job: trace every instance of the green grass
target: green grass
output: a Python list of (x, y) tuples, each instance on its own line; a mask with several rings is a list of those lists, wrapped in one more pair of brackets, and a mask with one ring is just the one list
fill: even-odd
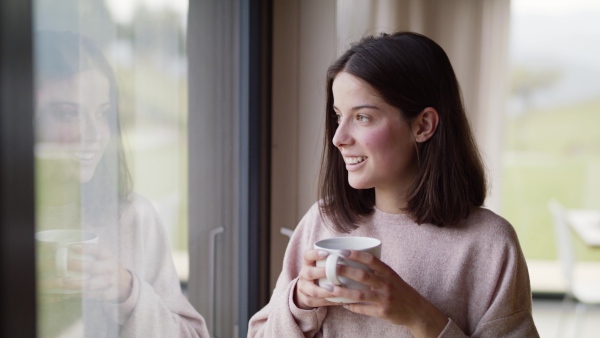
[[(532, 110), (522, 116), (506, 118), (506, 141), (503, 162), (502, 213), (513, 225), (518, 233), (525, 256), (529, 259), (556, 259), (556, 249), (551, 217), (547, 207), (549, 199), (556, 199), (568, 208), (593, 208), (600, 209), (600, 134), (597, 129), (600, 124), (600, 100), (574, 106), (545, 110)], [(578, 260), (600, 261), (600, 248), (588, 248), (578, 236), (573, 235)]]
[[(170, 233), (172, 250), (188, 250), (188, 216), (187, 121), (187, 82), (184, 78), (172, 76), (150, 64), (139, 62), (135, 72), (128, 68), (117, 70), (119, 80), (121, 120), (126, 137), (125, 141), (131, 146), (127, 154), (134, 181), (134, 191), (153, 201), (161, 201), (176, 193), (178, 199), (175, 229)], [(135, 149), (135, 139), (142, 133), (142, 148)], [(156, 139), (161, 139), (164, 133), (171, 133), (164, 142), (153, 142)], [(152, 142), (152, 146), (144, 146), (147, 140)]]

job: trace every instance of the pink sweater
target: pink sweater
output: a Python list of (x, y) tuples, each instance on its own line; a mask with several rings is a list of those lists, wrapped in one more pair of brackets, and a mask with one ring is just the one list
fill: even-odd
[(251, 318), (247, 337), (413, 337), (408, 329), (378, 318), (352, 313), (341, 306), (327, 307), (305, 310), (298, 308), (293, 301), (293, 294), (301, 265), (303, 252), (308, 249), (318, 240), (334, 236), (367, 236), (382, 240), (381, 260), (390, 266), (408, 283), (448, 316), (448, 323), (439, 337), (539, 337), (531, 315), (531, 295), (527, 267), (515, 231), (507, 221), (490, 211), (482, 208), (474, 210), (469, 217), (456, 226), (440, 228), (430, 224), (417, 225), (406, 215), (387, 214), (377, 209), (360, 227), (349, 234), (334, 233), (326, 228), (315, 204), (302, 219), (292, 237), (285, 254), (283, 268), (269, 304)]
[(151, 203), (142, 196), (134, 194), (130, 203), (124, 209), (119, 222), (118, 243), (118, 253), (121, 264), (130, 271), (133, 277), (133, 285), (130, 297), (121, 304), (104, 304), (105, 313), (119, 324), (119, 337), (187, 337), (210, 338), (203, 317), (195, 310), (182, 293), (178, 277), (176, 272), (168, 243), (168, 237), (160, 218)]
[[(38, 328), (41, 337), (67, 336), (66, 332), (71, 332), (70, 336), (100, 338), (118, 337), (123, 338), (146, 337), (210, 338), (203, 317), (195, 310), (182, 293), (169, 248), (167, 234), (158, 214), (150, 202), (142, 196), (133, 193), (130, 202), (124, 204), (118, 221), (116, 215), (108, 216), (101, 222), (102, 226), (86, 224), (84, 228), (97, 234), (101, 245), (110, 249), (116, 256), (121, 264), (130, 271), (133, 278), (131, 294), (123, 303), (113, 303), (74, 296), (67, 296), (57, 301), (52, 297), (49, 302), (40, 301), (41, 322)], [(56, 208), (45, 208), (43, 217), (47, 224), (70, 225), (75, 228), (80, 227), (79, 205), (72, 205)]]

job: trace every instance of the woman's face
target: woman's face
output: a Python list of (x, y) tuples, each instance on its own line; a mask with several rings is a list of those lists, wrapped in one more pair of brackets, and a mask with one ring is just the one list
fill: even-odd
[(110, 140), (111, 133), (109, 126), (108, 115), (111, 109), (109, 80), (97, 70), (85, 70), (72, 77), (62, 80), (44, 82), (39, 86), (37, 94), (37, 112), (36, 119), (38, 134), (38, 146), (36, 150), (38, 157), (51, 163), (50, 170), (53, 177), (62, 180), (76, 180), (83, 183), (91, 180)]
[(395, 195), (405, 192), (416, 176), (417, 170), (415, 145), (409, 124), (402, 119), (400, 110), (390, 105), (380, 96), (376, 90), (365, 81), (346, 72), (340, 72), (333, 81), (334, 109), (338, 118), (338, 127), (333, 138), (333, 143), (340, 151), (345, 161), (350, 186), (356, 189), (362, 189), (375, 188), (377, 197), (382, 192), (389, 192)]

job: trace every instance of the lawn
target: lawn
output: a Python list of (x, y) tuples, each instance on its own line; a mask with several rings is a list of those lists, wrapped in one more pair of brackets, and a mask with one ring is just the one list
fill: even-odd
[[(600, 209), (600, 134), (598, 130), (600, 123), (600, 100), (573, 106), (542, 110), (531, 110), (520, 116), (507, 116), (505, 149), (503, 161), (502, 214), (515, 226), (527, 259), (556, 259), (556, 249), (551, 217), (547, 206), (549, 200), (555, 199), (568, 208), (591, 208)], [(600, 261), (600, 248), (591, 249), (587, 246), (574, 234), (575, 248), (579, 260)]]

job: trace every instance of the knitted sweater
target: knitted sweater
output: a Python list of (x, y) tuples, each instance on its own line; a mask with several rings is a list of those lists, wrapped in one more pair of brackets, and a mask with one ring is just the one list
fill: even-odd
[(150, 202), (142, 196), (133, 194), (128, 202), (122, 203), (119, 215), (109, 215), (103, 218), (100, 225), (81, 224), (78, 205), (60, 208), (45, 213), (45, 222), (51, 224), (71, 224), (74, 228), (81, 227), (98, 234), (99, 244), (110, 249), (124, 268), (130, 271), (133, 278), (131, 295), (123, 303), (113, 303), (79, 296), (51, 297), (48, 301), (40, 301), (41, 322), (39, 328), (39, 337), (93, 337), (104, 338), (145, 337), (193, 337), (208, 338), (209, 334), (202, 316), (195, 310), (182, 293), (169, 248), (167, 235), (158, 214)]
[(304, 251), (312, 248), (316, 241), (333, 236), (366, 236), (382, 240), (381, 260), (392, 268), (410, 285), (448, 316), (447, 325), (439, 337), (539, 337), (531, 313), (531, 295), (527, 267), (515, 231), (507, 221), (487, 209), (480, 208), (472, 211), (469, 217), (454, 226), (440, 228), (431, 224), (418, 225), (407, 215), (385, 213), (377, 209), (355, 230), (348, 234), (336, 233), (325, 227), (316, 203), (302, 219), (295, 231), (286, 250), (283, 267), (269, 304), (251, 318), (247, 337), (413, 337), (406, 327), (392, 324), (382, 319), (353, 313), (341, 306), (321, 307), (309, 310), (300, 309), (294, 304), (293, 297)]
[(133, 279), (133, 285), (130, 297), (120, 304), (104, 304), (104, 310), (120, 327), (119, 337), (191, 337), (209, 338), (209, 335), (203, 317), (195, 310), (182, 293), (180, 285), (171, 255), (167, 235), (158, 214), (148, 200), (138, 195), (134, 195), (131, 201), (123, 211), (119, 223), (118, 250), (120, 263), (131, 272)]

